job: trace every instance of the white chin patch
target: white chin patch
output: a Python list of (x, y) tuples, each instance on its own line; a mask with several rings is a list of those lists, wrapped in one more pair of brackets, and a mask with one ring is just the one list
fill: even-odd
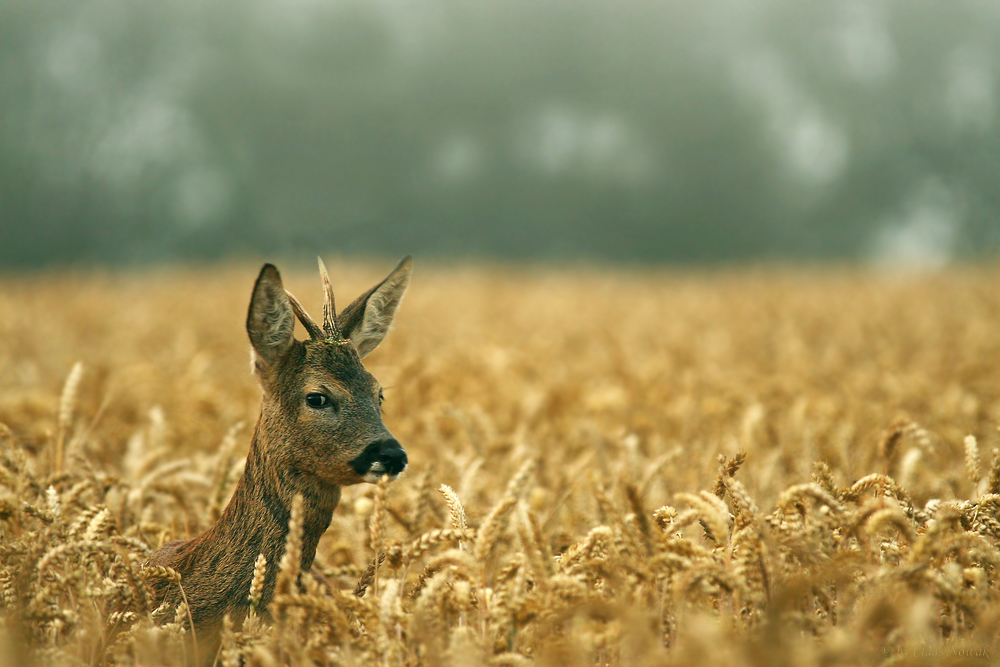
[[(374, 465), (371, 471), (364, 475), (363, 480), (370, 483), (378, 483), (380, 480), (386, 473), (382, 471), (374, 472)], [(399, 474), (389, 475), (390, 481), (393, 481), (399, 477)]]
[[(363, 477), (363, 481), (371, 483), (378, 483), (381, 478), (387, 473), (384, 465), (382, 462), (376, 461), (370, 467), (369, 471)], [(391, 482), (398, 478), (400, 474), (405, 471), (405, 466), (398, 474), (390, 474), (389, 478)]]

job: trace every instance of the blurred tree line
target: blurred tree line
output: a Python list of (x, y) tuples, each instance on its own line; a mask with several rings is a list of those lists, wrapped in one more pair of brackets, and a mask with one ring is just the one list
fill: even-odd
[(726, 261), (769, 258), (875, 258), (933, 263), (994, 252), (1000, 245), (1000, 135), (997, 124), (1000, 4), (960, 0), (861, 1), (727, 0), (668, 2), (645, 0), (248, 0), (206, 3), (199, 0), (0, 0), (0, 266), (216, 257), (244, 253), (309, 251), (651, 261)]

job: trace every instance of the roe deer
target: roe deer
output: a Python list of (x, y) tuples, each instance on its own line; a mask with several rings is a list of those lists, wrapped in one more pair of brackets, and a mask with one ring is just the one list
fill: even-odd
[[(380, 385), (360, 361), (384, 339), (410, 280), (412, 263), (408, 256), (387, 277), (337, 315), (332, 288), (321, 259), (320, 270), (325, 295), (322, 326), (313, 321), (292, 294), (285, 291), (278, 270), (268, 263), (262, 268), (253, 291), (246, 324), (251, 344), (252, 369), (264, 393), (243, 476), (215, 526), (191, 540), (169, 542), (150, 557), (149, 564), (169, 567), (179, 572), (196, 635), (201, 662), (210, 664), (218, 646), (222, 619), (227, 612), (237, 624), (247, 613), (255, 559), (262, 553), (269, 563), (259, 608), (264, 612), (274, 592), (278, 563), (284, 549), (292, 501), (298, 493), (304, 498), (301, 572), (311, 569), (319, 539), (328, 527), (344, 485), (377, 481), (382, 475), (397, 476), (407, 467), (407, 454), (382, 422)], [(163, 579), (155, 581), (156, 604), (178, 605), (183, 599), (179, 585)], [(308, 332), (309, 339), (301, 342), (292, 335), (296, 316)]]

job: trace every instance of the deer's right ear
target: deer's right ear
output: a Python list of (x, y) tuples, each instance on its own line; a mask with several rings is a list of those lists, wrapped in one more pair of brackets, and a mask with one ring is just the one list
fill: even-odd
[(253, 292), (247, 316), (247, 330), (252, 347), (253, 369), (258, 375), (264, 372), (285, 354), (294, 344), (294, 314), (289, 300), (283, 287), (280, 274), (272, 264), (265, 264), (258, 277)]

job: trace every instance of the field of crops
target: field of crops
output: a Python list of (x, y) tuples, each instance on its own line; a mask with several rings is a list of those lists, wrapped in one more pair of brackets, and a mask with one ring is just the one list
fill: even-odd
[[(618, 271), (432, 267), (417, 261), (413, 282), (389, 338), (365, 363), (385, 386), (385, 422), (407, 449), (411, 466), (396, 483), (347, 487), (314, 565), (332, 586), (304, 577), (301, 592), (275, 598), (270, 625), (253, 616), (226, 624), (219, 665), (622, 665), (887, 665), (992, 664), (1000, 652), (1000, 270), (983, 266), (914, 276), (841, 269), (747, 269), (713, 272)], [(0, 277), (0, 665), (184, 665), (190, 633), (185, 609), (151, 609), (148, 553), (168, 540), (196, 535), (214, 523), (240, 476), (261, 394), (249, 371), (244, 317), (258, 266), (230, 267)], [(339, 303), (345, 304), (392, 268), (329, 261)], [(315, 314), (322, 296), (315, 269), (282, 267), (286, 286)]]

